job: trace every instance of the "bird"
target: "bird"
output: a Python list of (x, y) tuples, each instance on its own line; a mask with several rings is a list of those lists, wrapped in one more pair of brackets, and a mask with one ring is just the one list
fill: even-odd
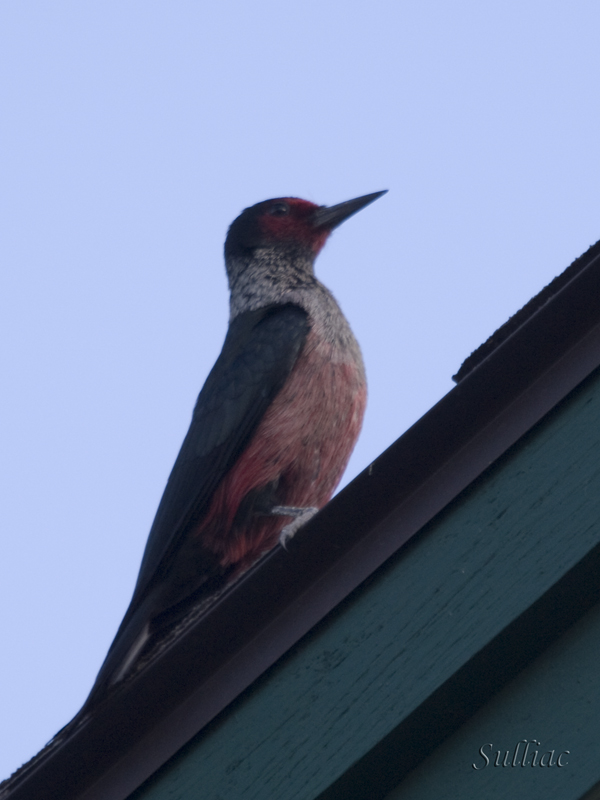
[(134, 671), (136, 663), (201, 601), (216, 594), (280, 542), (283, 546), (331, 497), (344, 472), (362, 426), (367, 390), (361, 350), (333, 294), (315, 277), (314, 261), (335, 227), (384, 194), (382, 190), (328, 207), (290, 196), (266, 200), (245, 209), (230, 225), (223, 249), (230, 293), (230, 322), (222, 350), (197, 399), (189, 429), (169, 477), (148, 537), (132, 599), (82, 710), (89, 710)]

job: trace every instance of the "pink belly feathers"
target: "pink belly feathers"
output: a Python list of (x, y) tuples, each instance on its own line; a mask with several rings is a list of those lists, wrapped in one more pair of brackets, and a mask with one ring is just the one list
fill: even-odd
[(273, 547), (288, 518), (256, 513), (241, 526), (233, 525), (240, 504), (248, 493), (275, 483), (278, 505), (320, 508), (329, 500), (343, 474), (361, 428), (366, 402), (366, 386), (362, 364), (344, 361), (333, 345), (320, 341), (312, 331), (288, 380), (269, 408), (246, 449), (215, 491), (207, 515), (198, 526), (196, 535), (202, 538), (203, 545), (218, 555), (223, 566), (237, 565), (236, 574), (250, 566), (260, 555)]

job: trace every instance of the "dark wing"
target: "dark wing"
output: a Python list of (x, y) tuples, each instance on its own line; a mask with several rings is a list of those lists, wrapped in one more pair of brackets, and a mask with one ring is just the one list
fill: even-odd
[[(101, 697), (105, 689), (115, 678), (149, 620), (161, 612), (161, 596), (165, 587), (161, 582), (185, 541), (190, 527), (206, 513), (212, 495), (219, 483), (244, 450), (273, 399), (283, 386), (295, 364), (305, 342), (309, 327), (308, 314), (301, 308), (290, 303), (241, 314), (231, 323), (222, 350), (201, 391), (194, 410), (191, 424), (169, 478), (148, 538), (132, 600), (82, 711)], [(196, 588), (190, 585), (190, 595)]]
[(223, 348), (198, 397), (191, 424), (169, 478), (148, 538), (132, 602), (143, 593), (165, 558), (177, 550), (178, 541), (190, 524), (201, 518), (216, 487), (244, 450), (268, 407), (287, 379), (304, 344), (309, 326), (307, 313), (298, 306), (288, 304), (280, 306), (273, 306), (240, 315), (231, 323)]

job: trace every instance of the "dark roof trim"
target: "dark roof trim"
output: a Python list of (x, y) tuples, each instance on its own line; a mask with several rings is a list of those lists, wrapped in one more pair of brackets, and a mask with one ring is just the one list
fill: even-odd
[(85, 725), (62, 737), (15, 776), (0, 797), (99, 800), (123, 800), (354, 589), (597, 367), (600, 363), (600, 254), (596, 254), (577, 275), (532, 315), (434, 407), (327, 506), (284, 550), (276, 548), (224, 595), (213, 607), (138, 677), (108, 699)]
[(569, 267), (556, 277), (541, 291), (530, 300), (517, 312), (512, 316), (465, 360), (458, 371), (453, 377), (454, 382), (460, 381), (486, 358), (516, 330), (526, 322), (532, 315), (555, 295), (583, 269), (587, 267), (600, 253), (600, 240), (593, 245), (581, 256), (574, 261)]

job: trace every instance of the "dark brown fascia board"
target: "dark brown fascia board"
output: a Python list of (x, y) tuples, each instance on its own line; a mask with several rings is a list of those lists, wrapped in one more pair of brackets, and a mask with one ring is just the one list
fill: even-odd
[(15, 800), (54, 798), (88, 800), (122, 800), (151, 775), (318, 622), (499, 457), (600, 364), (600, 254), (583, 269), (348, 486), (289, 543), (287, 552), (278, 546), (221, 598), (210, 610), (132, 682), (110, 697), (89, 721), (36, 758), (8, 783), (0, 797)]

